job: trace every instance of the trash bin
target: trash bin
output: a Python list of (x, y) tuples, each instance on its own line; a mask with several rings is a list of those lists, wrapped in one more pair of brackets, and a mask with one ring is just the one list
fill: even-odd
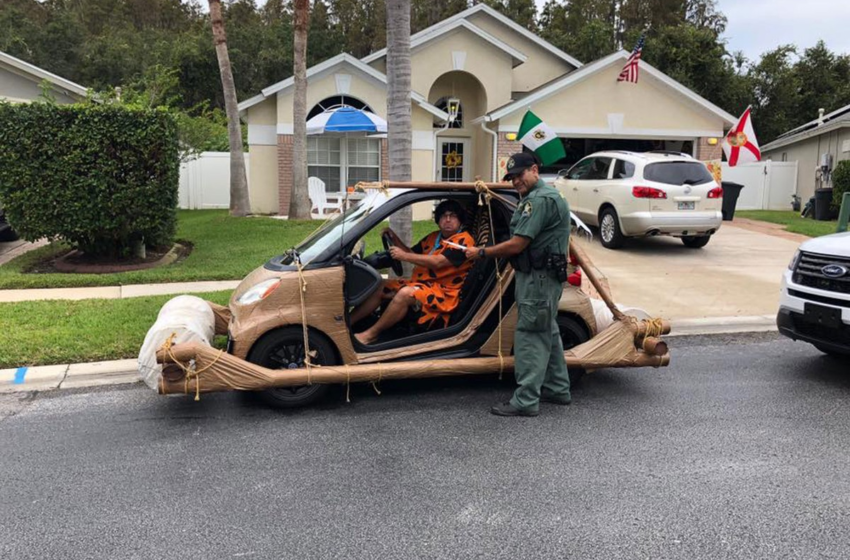
[(819, 221), (828, 221), (831, 219), (832, 215), (831, 205), (833, 197), (833, 189), (829, 188), (815, 189), (815, 219)]
[(734, 216), (735, 209), (740, 192), (744, 187), (744, 185), (732, 182), (721, 182), (721, 185), (723, 192), (722, 211), (723, 221), (732, 221)]

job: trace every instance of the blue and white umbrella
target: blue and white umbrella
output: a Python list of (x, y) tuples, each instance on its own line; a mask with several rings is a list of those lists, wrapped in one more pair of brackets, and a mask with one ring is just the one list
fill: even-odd
[(387, 124), (385, 120), (371, 112), (347, 106), (342, 106), (329, 109), (307, 121), (307, 135), (315, 135), (329, 133), (349, 133), (353, 132), (382, 133), (387, 133)]

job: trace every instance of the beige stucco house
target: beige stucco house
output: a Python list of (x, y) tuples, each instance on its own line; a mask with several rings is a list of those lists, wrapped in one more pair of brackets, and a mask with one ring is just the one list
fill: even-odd
[[(642, 61), (639, 84), (616, 81), (628, 54), (624, 50), (585, 65), (486, 5), (480, 4), (411, 36), (413, 153), (412, 168), (413, 180), (494, 180), (510, 154), (523, 149), (514, 136), (527, 109), (531, 109), (562, 138), (568, 156), (543, 172), (555, 172), (592, 152), (604, 149), (662, 149), (686, 151), (701, 159), (720, 159), (720, 146), (715, 141), (736, 121), (734, 117)], [(293, 79), (274, 84), (238, 105), (248, 125), (252, 211), (287, 215), (291, 190)], [(308, 118), (338, 103), (366, 109), (386, 119), (386, 49), (359, 60), (344, 53), (308, 69)], [(308, 173), (323, 180), (329, 193), (339, 193), (360, 180), (378, 180), (387, 177), (386, 138), (358, 136), (344, 137), (327, 135), (308, 137)]]
[(77, 102), (85, 99), (87, 92), (85, 87), (65, 79), (3, 52), (0, 52), (0, 99), (16, 103), (33, 101), (39, 98), (42, 92), (41, 87), (42, 81), (51, 84), (51, 91), (57, 103), (65, 104)]
[(850, 159), (850, 104), (826, 115), (821, 115), (816, 119), (780, 135), (777, 139), (762, 147), (762, 158), (777, 161), (797, 161), (797, 193), (804, 201), (813, 196), (815, 188), (830, 188), (829, 173), (823, 173), (824, 169), (831, 171), (840, 160)]

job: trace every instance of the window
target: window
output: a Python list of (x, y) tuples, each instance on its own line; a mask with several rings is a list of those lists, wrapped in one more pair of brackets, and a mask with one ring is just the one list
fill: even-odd
[(580, 180), (585, 179), (585, 175), (587, 175), (590, 168), (593, 163), (593, 158), (588, 158), (581, 161), (571, 168), (568, 175), (568, 178), (574, 180)]
[[(449, 124), (448, 128), (453, 128), (458, 129), (463, 128), (463, 105), (458, 101), (458, 106), (457, 115), (454, 121)], [(455, 99), (457, 98), (441, 97), (434, 105), (439, 109), (447, 113), (449, 112), (448, 103), (449, 99)], [(443, 125), (435, 123), (433, 128), (443, 128)]]
[(330, 193), (345, 192), (347, 186), (352, 186), (359, 181), (379, 181), (381, 177), (380, 168), (381, 164), (380, 139), (355, 137), (312, 136), (307, 138), (308, 175), (320, 178), (325, 184), (326, 191)]
[(347, 106), (375, 113), (368, 105), (355, 98), (343, 95), (338, 95), (325, 98), (314, 106), (309, 112), (307, 116), (307, 120), (329, 109), (341, 106)]
[(644, 170), (644, 178), (649, 181), (653, 181), (673, 185), (681, 185), (686, 184), (693, 185), (706, 183), (715, 181), (704, 163), (698, 162), (666, 162), (664, 163), (655, 163), (647, 165)]
[(579, 179), (586, 180), (603, 180), (608, 178), (608, 173), (612, 159), (605, 157), (593, 157), (583, 161), (579, 165), (586, 163), (586, 167)]
[(632, 163), (624, 160), (616, 159), (614, 168), (613, 177), (615, 179), (621, 179), (630, 178), (634, 176), (635, 169), (635, 165)]

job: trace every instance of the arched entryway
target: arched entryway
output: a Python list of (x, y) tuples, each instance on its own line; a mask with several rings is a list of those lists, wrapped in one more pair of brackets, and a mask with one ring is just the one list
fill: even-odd
[(491, 166), (492, 137), (483, 131), (479, 124), (471, 124), (474, 120), (485, 114), (487, 107), (487, 96), (484, 87), (476, 77), (464, 71), (451, 71), (440, 76), (434, 83), (429, 92), (428, 101), (448, 113), (456, 113), (456, 118), (450, 123), (435, 122), (434, 129), (436, 133), (435, 154), (435, 179), (446, 181), (471, 181), (477, 176), (489, 179)]

